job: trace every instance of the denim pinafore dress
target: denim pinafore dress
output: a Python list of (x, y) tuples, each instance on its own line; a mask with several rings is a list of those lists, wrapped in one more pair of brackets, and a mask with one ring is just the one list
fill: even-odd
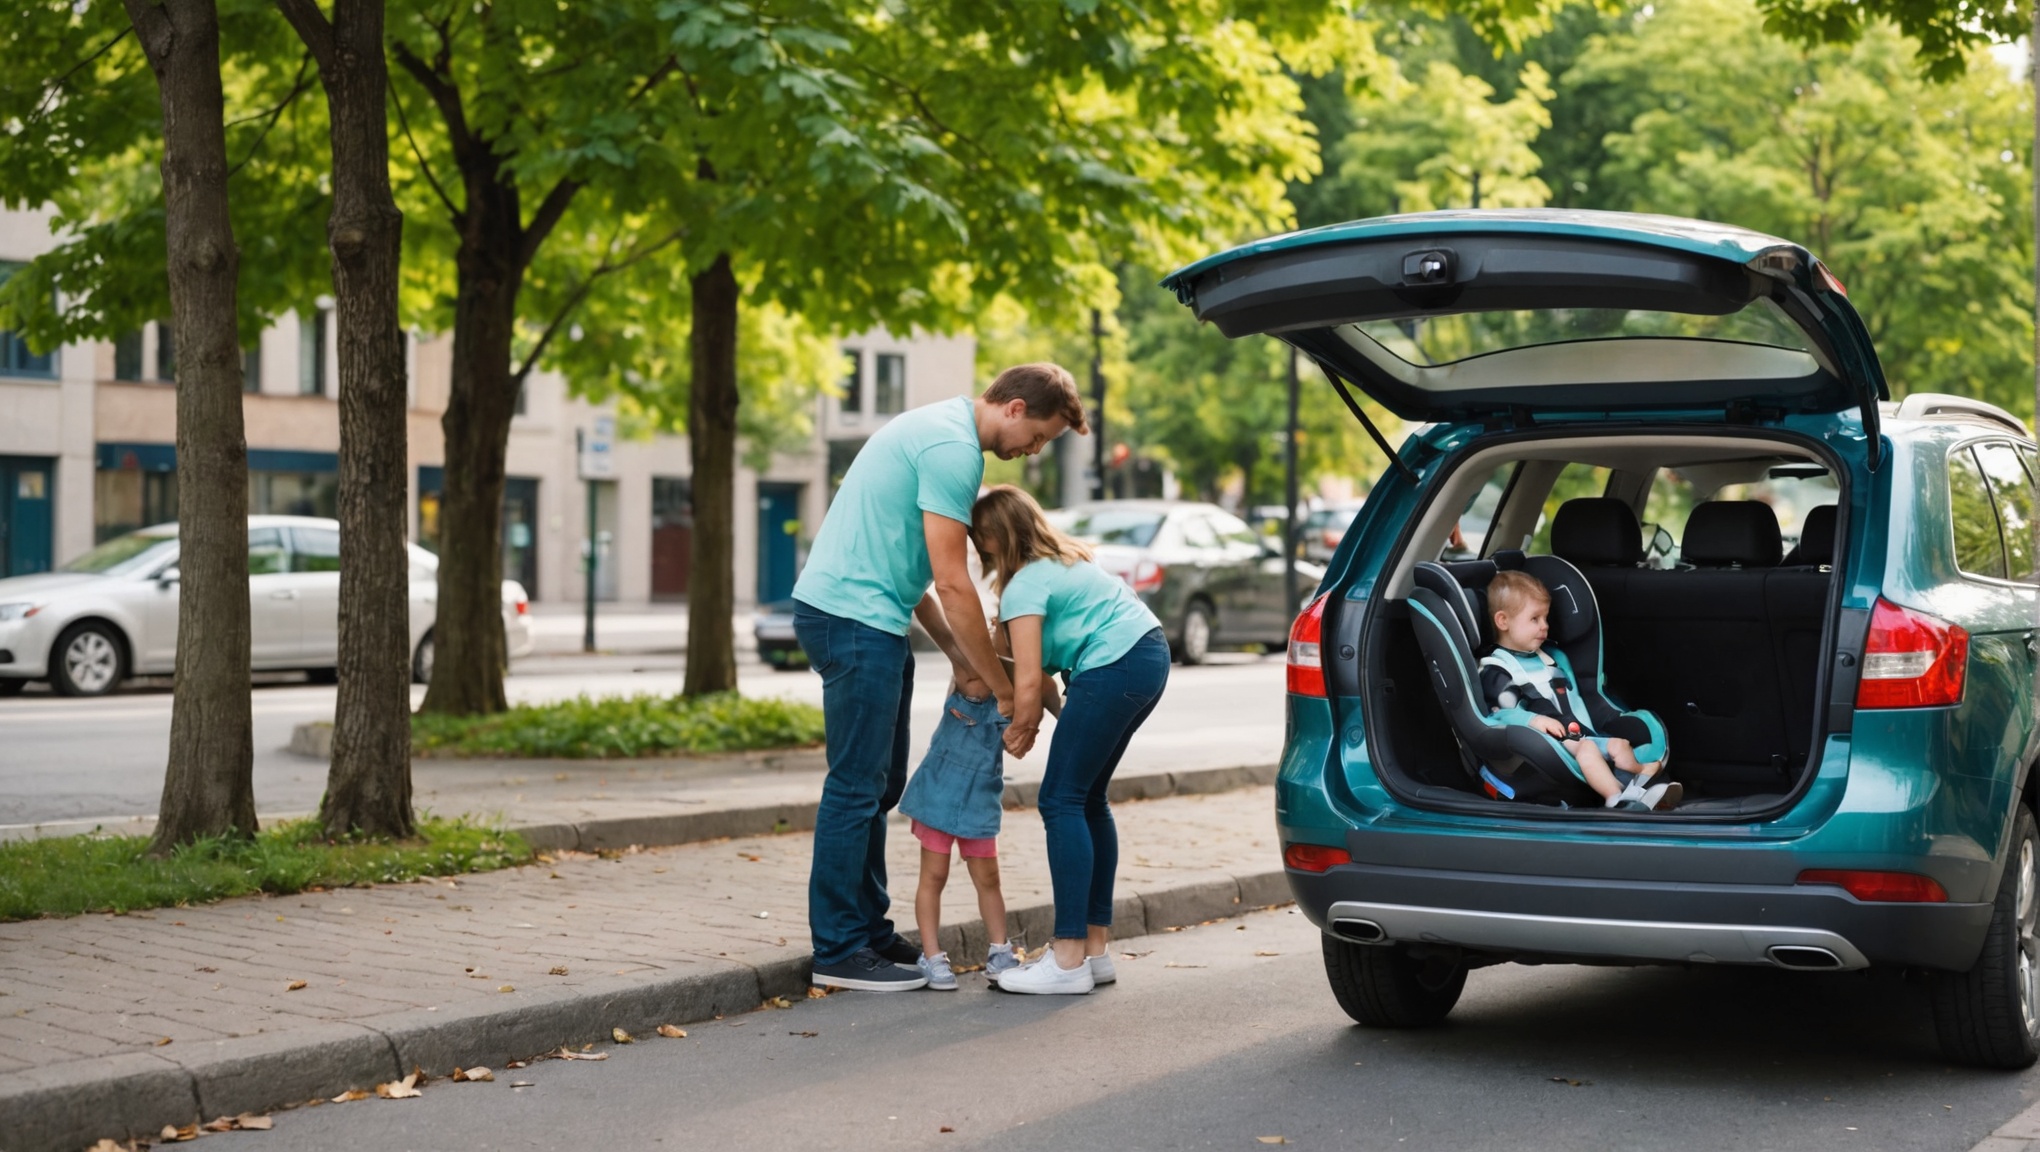
[(1003, 735), (1009, 722), (998, 710), (995, 696), (976, 701), (954, 691), (949, 696), (925, 757), (909, 781), (898, 807), (901, 812), (922, 824), (961, 839), (983, 839), (997, 837), (1003, 809)]

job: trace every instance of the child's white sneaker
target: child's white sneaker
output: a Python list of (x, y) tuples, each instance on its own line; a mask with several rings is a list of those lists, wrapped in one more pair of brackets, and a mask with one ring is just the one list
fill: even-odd
[(998, 979), (999, 987), (1006, 992), (1029, 994), (1089, 994), (1096, 984), (1087, 961), (1071, 969), (1063, 969), (1057, 962), (1051, 950), (1035, 962), (1008, 971)]
[(934, 990), (956, 990), (959, 985), (946, 952), (931, 957), (924, 954), (918, 957), (916, 962), (921, 975), (927, 979), (927, 987)]
[(1095, 985), (1109, 984), (1116, 982), (1116, 970), (1111, 956), (1109, 952), (1095, 956), (1087, 957), (1087, 963)]
[(985, 967), (988, 978), (996, 983), (1002, 974), (1018, 967), (1022, 964), (1011, 941), (1001, 944), (993, 944), (989, 946)]

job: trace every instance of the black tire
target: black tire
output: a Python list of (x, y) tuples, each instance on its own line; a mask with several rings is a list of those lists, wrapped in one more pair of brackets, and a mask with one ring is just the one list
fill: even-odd
[(1949, 1060), (1973, 1066), (2016, 1071), (2032, 1066), (2040, 1055), (2040, 940), (2036, 940), (2036, 920), (2040, 920), (2040, 832), (2030, 811), (2021, 804), (2014, 820), (2012, 841), (1981, 954), (1969, 972), (1937, 974), (1932, 984), (1934, 1017), (1941, 1046)]
[(126, 677), (126, 653), (124, 639), (111, 625), (95, 620), (72, 625), (61, 634), (52, 649), (49, 669), (50, 683), (57, 694), (69, 697), (93, 697), (105, 695), (115, 690)]
[(1179, 629), (1179, 640), (1175, 647), (1175, 656), (1183, 666), (1193, 666), (1203, 664), (1210, 651), (1210, 643), (1213, 630), (1213, 615), (1209, 606), (1201, 602), (1193, 602), (1185, 613), (1183, 622)]
[(1446, 1018), (1463, 992), (1468, 970), (1462, 960), (1433, 957), (1421, 959), (1412, 956), (1407, 945), (1365, 945), (1344, 941), (1328, 934), (1321, 937), (1327, 979), (1341, 1008), (1358, 1023), (1373, 1028), (1418, 1028), (1438, 1025)]
[(434, 656), (434, 641), (432, 633), (428, 631), (421, 639), (414, 653), (412, 661), (412, 679), (414, 683), (429, 685)]
[(5, 698), (21, 695), (27, 684), (28, 680), (17, 678), (0, 678), (0, 698)]
[(309, 685), (333, 685), (338, 683), (338, 671), (336, 667), (306, 669), (306, 680)]

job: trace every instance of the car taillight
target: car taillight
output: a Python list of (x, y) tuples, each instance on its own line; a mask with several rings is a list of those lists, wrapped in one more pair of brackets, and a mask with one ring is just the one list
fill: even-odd
[(1969, 636), (1964, 628), (1879, 598), (1873, 610), (1860, 674), (1856, 708), (1912, 708), (1959, 704), (1963, 694)]
[(1328, 529), (1321, 533), (1322, 544), (1327, 549), (1336, 549), (1340, 542), (1343, 534), (1341, 531)]
[(1292, 628), (1286, 655), (1286, 680), (1289, 693), (1323, 698), (1327, 696), (1321, 654), (1321, 635), (1322, 619), (1326, 598), (1321, 596), (1312, 602), (1297, 618)]
[(528, 615), (528, 610), (529, 606), (527, 600), (520, 598), (515, 603), (515, 612), (519, 617)]
[(1135, 593), (1153, 592), (1162, 586), (1166, 573), (1165, 567), (1152, 560), (1140, 560), (1126, 579)]
[(1283, 855), (1285, 866), (1293, 870), (1317, 873), (1322, 873), (1334, 866), (1352, 863), (1350, 853), (1343, 849), (1311, 844), (1293, 843), (1285, 846)]
[(1947, 895), (1942, 886), (1931, 877), (1904, 872), (1818, 869), (1802, 871), (1795, 882), (1804, 885), (1832, 885), (1841, 887), (1859, 900), (1869, 902), (1947, 902)]

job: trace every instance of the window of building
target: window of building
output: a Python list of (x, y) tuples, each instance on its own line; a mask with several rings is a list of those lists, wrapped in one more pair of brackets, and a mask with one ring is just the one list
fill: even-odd
[(252, 348), (244, 349), (242, 354), (243, 366), (243, 377), (242, 386), (244, 393), (259, 393), (261, 389), (261, 354), (259, 345)]
[(117, 337), (114, 342), (114, 379), (124, 381), (140, 381), (142, 377), (143, 349), (143, 332), (138, 328)]
[(895, 414), (904, 411), (906, 390), (905, 373), (905, 356), (898, 354), (880, 354), (875, 357), (876, 379), (875, 411), (881, 415)]
[(2006, 566), (1992, 494), (1974, 458), (1967, 448), (1950, 451), (1949, 458), (1950, 493), (1956, 563), (1964, 573), (2001, 579), (2005, 578)]
[(321, 308), (300, 315), (299, 394), (309, 396), (325, 396), (329, 394), (327, 375), (327, 338), (329, 310)]
[(861, 350), (845, 350), (845, 375), (842, 383), (843, 393), (839, 409), (844, 413), (854, 414), (863, 412), (863, 375)]
[(174, 383), (176, 379), (176, 357), (174, 327), (170, 320), (166, 319), (156, 322), (157, 335), (154, 379), (163, 382)]
[[(54, 357), (49, 354), (36, 355), (31, 352), (25, 340), (13, 331), (0, 329), (0, 375), (50, 377), (55, 375)], [(0, 262), (0, 282), (3, 282), (23, 265), (17, 263)]]

